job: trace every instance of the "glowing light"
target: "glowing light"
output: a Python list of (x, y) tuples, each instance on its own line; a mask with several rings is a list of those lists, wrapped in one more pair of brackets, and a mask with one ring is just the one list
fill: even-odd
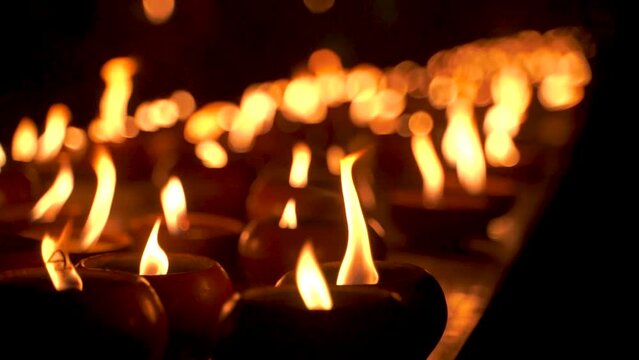
[(178, 116), (180, 120), (185, 120), (195, 111), (196, 107), (196, 103), (194, 98), (191, 93), (185, 90), (178, 90), (173, 92), (169, 100), (173, 101), (177, 105), (178, 109)]
[(428, 98), (431, 105), (437, 109), (441, 109), (445, 108), (456, 100), (458, 92), (457, 84), (453, 78), (442, 75), (438, 75), (433, 78), (430, 83), (428, 89)]
[(196, 145), (195, 150), (196, 156), (201, 160), (203, 165), (208, 168), (222, 168), (226, 166), (228, 162), (228, 156), (226, 151), (217, 141), (209, 140), (200, 143)]
[(306, 187), (308, 180), (308, 175), (311, 159), (311, 151), (309, 146), (305, 143), (299, 142), (294, 145), (293, 150), (293, 156), (289, 178), (289, 183), (291, 187), (298, 188)]
[(158, 233), (162, 218), (158, 217), (155, 223), (148, 239), (143, 253), (141, 258), (139, 272), (140, 275), (164, 275), (168, 273), (169, 265), (168, 257), (161, 247), (159, 246), (158, 239)]
[(334, 3), (335, 0), (304, 0), (305, 5), (309, 11), (316, 14), (323, 13), (329, 10), (333, 7)]
[(352, 174), (352, 169), (354, 164), (363, 153), (359, 152), (350, 154), (340, 161), (341, 169), (341, 181), (348, 226), (348, 243), (345, 255), (339, 270), (337, 281), (337, 285), (377, 284), (379, 276), (375, 267), (373, 260), (366, 223), (359, 201)]
[(228, 103), (220, 102), (215, 102), (206, 105), (195, 112), (187, 119), (184, 130), (184, 136), (187, 141), (194, 144), (207, 140), (213, 140), (218, 138), (224, 131), (218, 122), (218, 114), (223, 107), (228, 105)]
[(85, 149), (87, 145), (87, 137), (86, 133), (83, 128), (73, 127), (68, 127), (66, 130), (66, 135), (64, 141), (64, 146), (69, 149), (75, 151), (80, 151)]
[(62, 104), (54, 104), (48, 111), (46, 122), (45, 129), (38, 141), (38, 150), (35, 156), (35, 160), (42, 162), (51, 160), (57, 155), (62, 147), (65, 137), (66, 129), (71, 117), (70, 111), (66, 105)]
[(340, 175), (340, 161), (344, 156), (344, 150), (340, 147), (336, 145), (331, 145), (327, 150), (326, 156), (327, 162), (327, 166), (330, 173), (334, 175)]
[(92, 163), (92, 165), (97, 177), (97, 182), (96, 193), (86, 222), (81, 234), (81, 250), (87, 250), (98, 241), (100, 235), (106, 225), (111, 208), (116, 184), (116, 171), (111, 156), (106, 148), (102, 146), (96, 146), (95, 154)]
[(286, 204), (279, 222), (278, 226), (283, 229), (297, 229), (296, 202), (294, 198), (290, 198)]
[(327, 283), (322, 273), (314, 253), (313, 247), (311, 241), (306, 241), (301, 250), (298, 260), (296, 270), (296, 283), (301, 296), (307, 309), (312, 310), (332, 310), (333, 304)]
[(422, 177), (423, 187), (423, 199), (426, 206), (432, 207), (438, 204), (443, 194), (444, 186), (444, 172), (443, 167), (429, 135), (433, 125), (432, 117), (428, 113), (419, 111), (413, 114), (409, 120), (409, 126), (413, 134), (411, 141), (412, 151)]
[(158, 25), (163, 23), (170, 19), (174, 11), (175, 5), (175, 0), (142, 0), (145, 15), (149, 21), (153, 24)]
[(72, 169), (68, 157), (64, 156), (60, 158), (60, 168), (56, 177), (50, 188), (48, 190), (37, 202), (31, 211), (31, 221), (41, 220), (45, 222), (53, 222), (71, 194), (74, 186), (74, 181)]
[(13, 137), (12, 148), (12, 156), (13, 160), (23, 162), (29, 162), (33, 160), (37, 152), (38, 144), (38, 134), (36, 125), (29, 117), (22, 118), (17, 127)]
[(326, 107), (321, 98), (320, 88), (318, 84), (312, 77), (306, 76), (302, 76), (291, 81), (286, 88), (283, 96), (282, 109), (287, 116), (294, 120), (298, 120), (307, 123), (318, 123), (324, 120), (326, 113)]
[(161, 191), (161, 202), (167, 227), (169, 231), (172, 235), (177, 235), (189, 229), (189, 220), (187, 214), (186, 200), (184, 190), (181, 181), (176, 176), (171, 176)]

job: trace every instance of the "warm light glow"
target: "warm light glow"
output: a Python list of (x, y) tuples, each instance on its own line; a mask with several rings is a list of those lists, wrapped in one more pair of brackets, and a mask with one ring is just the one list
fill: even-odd
[(423, 196), (424, 204), (430, 207), (437, 205), (441, 199), (444, 188), (444, 170), (429, 135), (414, 135), (411, 140), (412, 151), (422, 177), (423, 185)]
[(380, 114), (380, 105), (375, 93), (364, 92), (352, 99), (349, 108), (349, 115), (353, 123), (358, 126), (362, 126), (366, 125), (375, 119)]
[(367, 99), (375, 95), (378, 90), (380, 81), (383, 75), (380, 69), (372, 65), (366, 64), (362, 64), (355, 67), (348, 73), (346, 81), (346, 91), (348, 99), (353, 100), (358, 97), (361, 99)]
[(148, 239), (143, 253), (141, 258), (139, 270), (139, 275), (164, 275), (168, 273), (169, 265), (169, 261), (167, 255), (160, 246), (158, 242), (158, 233), (162, 218), (158, 217), (155, 223)]
[(66, 130), (66, 135), (64, 141), (64, 146), (69, 149), (75, 151), (80, 151), (85, 149), (87, 145), (87, 137), (86, 133), (83, 128), (73, 127), (68, 127)]
[(145, 15), (150, 22), (156, 25), (161, 24), (165, 22), (170, 18), (173, 13), (175, 6), (175, 0), (143, 0), (143, 7)]
[(457, 101), (447, 108), (448, 126), (445, 132), (442, 142), (442, 151), (446, 160), (449, 165), (456, 167), (458, 176), (460, 183), (465, 190), (472, 194), (477, 194), (483, 191), (485, 187), (486, 175), (486, 168), (480, 138), (474, 121), (472, 104), (467, 101)]
[(458, 90), (457, 85), (454, 79), (448, 76), (438, 75), (433, 78), (428, 87), (428, 98), (431, 105), (438, 109), (442, 109), (453, 103), (457, 99)]
[(179, 114), (179, 110), (178, 106), (174, 101), (167, 99), (159, 99), (148, 104), (147, 114), (148, 120), (151, 123), (153, 127), (160, 128), (168, 128), (174, 126), (178, 120)]
[(342, 71), (342, 65), (340, 57), (332, 50), (327, 48), (323, 48), (315, 51), (311, 54), (307, 63), (308, 68), (312, 71), (317, 75), (335, 73)]
[(498, 166), (509, 167), (515, 166), (520, 161), (520, 154), (512, 139), (508, 134), (500, 132), (493, 132), (486, 137), (485, 146), (486, 160), (491, 166), (500, 167)]
[(326, 156), (328, 169), (331, 174), (339, 176), (340, 174), (340, 161), (344, 156), (344, 150), (340, 147), (336, 145), (331, 145), (327, 150)]
[(28, 162), (32, 161), (36, 154), (38, 146), (38, 132), (35, 123), (29, 117), (23, 117), (19, 123), (14, 134), (12, 145), (12, 156), (13, 160), (23, 162)]
[(240, 110), (245, 121), (247, 121), (254, 125), (256, 133), (262, 133), (266, 130), (270, 130), (277, 107), (275, 100), (266, 91), (257, 89), (246, 91), (242, 98), (240, 105)]
[(81, 235), (81, 249), (86, 250), (90, 248), (99, 238), (107, 222), (110, 212), (116, 185), (116, 171), (111, 156), (106, 147), (100, 146), (96, 146), (95, 153), (93, 158), (92, 165), (97, 177), (97, 184), (95, 196), (86, 222)]
[(331, 295), (326, 281), (315, 256), (311, 241), (306, 241), (301, 249), (296, 268), (296, 283), (301, 296), (307, 309), (312, 310), (331, 310), (333, 306)]
[(161, 202), (167, 227), (169, 231), (172, 235), (177, 235), (180, 233), (189, 229), (189, 222), (187, 214), (186, 200), (184, 190), (181, 182), (177, 176), (171, 176), (161, 191)]
[(6, 163), (7, 159), (6, 154), (2, 145), (0, 143), (0, 173), (2, 168)]
[(406, 105), (405, 100), (405, 96), (396, 90), (392, 89), (384, 89), (379, 92), (376, 96), (376, 100), (379, 104), (379, 112), (378, 117), (384, 120), (391, 120), (396, 118), (400, 116), (404, 110)]
[(377, 284), (379, 276), (375, 267), (373, 260), (365, 218), (362, 210), (354, 183), (352, 173), (353, 165), (361, 156), (363, 152), (350, 154), (340, 161), (341, 169), (341, 182), (347, 219), (348, 231), (348, 242), (346, 252), (340, 268), (337, 280), (337, 285)]
[(567, 74), (552, 74), (543, 79), (538, 89), (538, 98), (540, 102), (546, 109), (556, 111), (570, 108), (578, 104), (583, 99), (584, 93), (583, 87), (575, 84), (572, 78)]
[(284, 111), (284, 114), (293, 120), (298, 120), (307, 123), (318, 123), (324, 120), (326, 113), (326, 106), (321, 99), (321, 90), (318, 83), (311, 76), (302, 76), (291, 81), (287, 86), (283, 96), (282, 110)]
[(74, 179), (72, 169), (68, 157), (64, 156), (60, 158), (60, 167), (57, 175), (51, 186), (45, 194), (40, 198), (31, 211), (31, 220), (33, 221), (40, 220), (44, 222), (51, 222), (55, 220), (59, 212), (70, 196), (74, 186)]
[(519, 131), (520, 125), (523, 121), (523, 117), (525, 114), (518, 113), (508, 106), (498, 104), (489, 108), (485, 116), (483, 128), (484, 132), (488, 134), (495, 132), (505, 133), (512, 137), (516, 136)]
[(531, 90), (528, 79), (524, 71), (516, 67), (510, 67), (502, 68), (491, 80), (491, 92), (493, 100), (495, 104), (500, 104), (509, 108), (514, 112), (520, 114), (525, 112), (530, 102), (531, 96)]
[(169, 100), (173, 101), (177, 105), (179, 118), (181, 120), (185, 120), (195, 111), (196, 107), (196, 103), (194, 98), (191, 93), (185, 90), (178, 90), (173, 92)]
[(50, 278), (54, 287), (58, 291), (62, 291), (74, 289), (82, 291), (83, 289), (83, 282), (73, 265), (67, 254), (61, 249), (58, 242), (46, 233), (41, 241), (41, 255)]
[(221, 109), (229, 103), (221, 102), (214, 102), (204, 106), (192, 114), (187, 120), (184, 129), (184, 136), (187, 141), (194, 144), (207, 140), (217, 139), (225, 130), (218, 124), (218, 115)]
[(101, 75), (106, 85), (104, 92), (100, 101), (100, 113), (98, 119), (94, 120), (89, 129), (89, 135), (91, 139), (97, 142), (121, 142), (128, 136), (127, 127), (128, 114), (127, 109), (133, 86), (132, 77), (137, 70), (137, 64), (132, 58), (126, 57), (121, 57), (112, 59), (106, 62), (101, 70)]
[(289, 183), (291, 187), (298, 188), (302, 188), (306, 187), (308, 180), (308, 175), (311, 159), (311, 151), (309, 146), (305, 143), (299, 142), (294, 145), (293, 150), (293, 154), (290, 174), (289, 177)]
[(290, 198), (286, 204), (279, 222), (279, 227), (283, 229), (297, 229), (296, 202), (294, 198)]
[(335, 0), (304, 0), (304, 3), (310, 12), (318, 14), (323, 13), (329, 10), (333, 7), (334, 3)]
[(226, 150), (216, 141), (212, 140), (208, 140), (200, 143), (196, 145), (195, 150), (196, 156), (201, 160), (203, 165), (208, 168), (222, 168), (226, 166), (228, 162), (228, 156)]
[(65, 137), (66, 129), (71, 117), (70, 111), (66, 105), (62, 104), (54, 104), (49, 110), (47, 116), (45, 128), (43, 134), (38, 140), (38, 150), (34, 159), (41, 162), (52, 160), (59, 152), (62, 147)]

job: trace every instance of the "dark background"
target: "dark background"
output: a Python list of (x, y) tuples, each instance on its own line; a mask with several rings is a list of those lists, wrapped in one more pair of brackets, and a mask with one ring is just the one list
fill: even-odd
[[(626, 121), (615, 101), (626, 76), (620, 63), (622, 21), (615, 4), (601, 1), (411, 0), (336, 0), (335, 7), (325, 14), (315, 15), (306, 10), (302, 0), (228, 0), (224, 1), (176, 0), (176, 12), (168, 23), (156, 27), (144, 19), (140, 1), (109, 0), (89, 1), (21, 1), (4, 1), (0, 7), (0, 139), (6, 150), (16, 125), (22, 116), (29, 116), (41, 124), (50, 104), (62, 101), (72, 109), (74, 125), (85, 125), (95, 116), (103, 85), (98, 73), (107, 59), (125, 55), (135, 56), (142, 66), (136, 75), (131, 110), (142, 100), (169, 95), (173, 90), (184, 88), (192, 92), (199, 104), (214, 100), (237, 100), (248, 84), (286, 77), (318, 47), (331, 47), (339, 53), (347, 67), (365, 61), (384, 67), (408, 59), (423, 64), (434, 52), (481, 38), (508, 35), (524, 29), (546, 30), (561, 26), (577, 25), (588, 29), (597, 45), (597, 55), (592, 59), (593, 81), (586, 91), (587, 122), (575, 147), (573, 160), (556, 194), (478, 327), (459, 357), (464, 358), (561, 358), (595, 354), (595, 349), (610, 357), (615, 348), (607, 340), (621, 341), (619, 331), (611, 324), (624, 316), (624, 308), (610, 301), (620, 289), (612, 285), (615, 275), (606, 271), (622, 250), (624, 225), (615, 202), (627, 192), (618, 180), (623, 172), (611, 164), (610, 154), (620, 150), (621, 144), (612, 139), (614, 122)], [(625, 236), (638, 241), (635, 233)]]

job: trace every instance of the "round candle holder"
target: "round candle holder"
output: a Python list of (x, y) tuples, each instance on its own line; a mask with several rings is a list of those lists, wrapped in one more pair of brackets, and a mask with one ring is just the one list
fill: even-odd
[[(75, 227), (71, 230), (71, 237), (66, 244), (65, 250), (74, 264), (86, 257), (109, 252), (124, 251), (130, 248), (132, 241), (131, 237), (126, 233), (107, 226), (101, 234), (99, 238), (89, 249), (83, 250), (79, 247), (79, 239), (82, 229)], [(21, 232), (20, 235), (24, 237), (41, 241), (45, 233), (50, 235), (57, 236), (63, 231), (64, 224), (56, 223), (51, 224), (35, 224), (30, 228)]]
[[(165, 275), (147, 275), (143, 276), (153, 287), (160, 298), (168, 316), (170, 335), (169, 344), (167, 353), (169, 358), (186, 358), (204, 356), (210, 352), (211, 344), (214, 337), (221, 307), (224, 303), (233, 293), (233, 287), (224, 269), (215, 261), (205, 257), (187, 254), (177, 254), (169, 253), (169, 272)], [(80, 267), (84, 268), (104, 270), (115, 272), (138, 273), (142, 253), (107, 253), (86, 258), (80, 261)]]
[[(160, 227), (158, 235), (159, 244), (166, 252), (195, 254), (213, 259), (221, 264), (235, 284), (243, 281), (243, 273), (240, 268), (237, 252), (238, 240), (244, 226), (241, 221), (231, 218), (217, 215), (198, 212), (191, 212), (187, 214), (189, 222), (189, 229), (178, 235), (171, 235), (165, 226)], [(129, 231), (133, 239), (138, 239), (133, 246), (134, 251), (143, 251), (148, 237), (158, 215), (148, 215), (131, 220), (129, 227)]]
[[(348, 231), (346, 223), (342, 221), (327, 219), (303, 219), (299, 221), (295, 229), (280, 228), (276, 219), (266, 219), (266, 220), (250, 222), (241, 235), (238, 249), (241, 262), (251, 285), (272, 285), (285, 273), (295, 268), (300, 251), (305, 241), (310, 239), (312, 243), (319, 262), (339, 261), (343, 258), (347, 245)], [(382, 238), (369, 226), (368, 231), (374, 259), (384, 259), (386, 254), (386, 247)]]
[(156, 293), (145, 279), (128, 274), (77, 269), (83, 283), (83, 290), (55, 291), (45, 268), (12, 270), (0, 273), (0, 293), (3, 305), (0, 309), (3, 330), (3, 352), (24, 358), (47, 358), (59, 356), (74, 359), (98, 358), (103, 359), (125, 358), (146, 359), (163, 359), (167, 337), (167, 321), (164, 309)]
[[(376, 261), (375, 265), (380, 278), (376, 285), (351, 285), (341, 286), (337, 288), (370, 288), (383, 289), (398, 294), (401, 302), (405, 307), (409, 315), (401, 326), (411, 330), (406, 336), (406, 340), (410, 343), (409, 347), (419, 354), (422, 360), (430, 354), (441, 338), (447, 323), (447, 306), (444, 293), (436, 279), (432, 275), (422, 268), (411, 264), (382, 261)], [(340, 263), (334, 262), (320, 265), (328, 284), (335, 284), (339, 273)], [(278, 286), (286, 286), (295, 284), (295, 272), (288, 273), (278, 282)]]
[(334, 307), (330, 310), (307, 310), (295, 286), (287, 286), (278, 288), (254, 288), (237, 295), (225, 305), (220, 326), (220, 336), (216, 346), (215, 359), (257, 358), (280, 359), (306, 359), (381, 358), (416, 359), (406, 340), (406, 329), (402, 328), (407, 313), (394, 294), (384, 290), (372, 288), (346, 288), (331, 286), (330, 290)]

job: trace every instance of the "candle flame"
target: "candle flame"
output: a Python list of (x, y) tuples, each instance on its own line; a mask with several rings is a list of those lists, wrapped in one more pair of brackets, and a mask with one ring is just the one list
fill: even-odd
[(379, 276), (375, 267), (373, 260), (366, 223), (362, 209), (360, 205), (357, 193), (352, 176), (352, 169), (355, 162), (362, 156), (363, 152), (359, 152), (350, 154), (340, 161), (341, 169), (341, 181), (348, 226), (348, 242), (346, 252), (340, 268), (336, 284), (338, 285), (376, 284), (379, 280)]
[(444, 172), (443, 167), (438, 157), (430, 136), (433, 125), (432, 117), (427, 112), (419, 111), (409, 117), (409, 127), (413, 135), (411, 141), (412, 151), (422, 177), (423, 185), (423, 196), (424, 204), (428, 206), (435, 206), (440, 201), (443, 194), (444, 186)]
[(111, 156), (106, 147), (97, 145), (93, 159), (92, 165), (97, 177), (97, 184), (95, 197), (81, 235), (81, 249), (87, 250), (97, 241), (105, 226), (111, 209), (116, 183), (116, 171)]
[(175, 5), (175, 0), (142, 0), (145, 15), (150, 22), (155, 25), (161, 24), (167, 21), (172, 15), (174, 11)]
[(473, 113), (472, 104), (464, 100), (460, 100), (450, 105), (447, 110), (448, 122), (448, 126), (445, 132), (442, 142), (442, 151), (446, 160), (450, 166), (456, 167), (458, 176), (460, 183), (465, 190), (472, 194), (477, 194), (483, 191), (485, 187), (486, 175), (486, 169), (482, 146), (476, 126), (473, 117)]
[(287, 86), (283, 95), (282, 109), (285, 115), (292, 120), (297, 120), (306, 123), (319, 123), (323, 121), (326, 115), (326, 107), (321, 98), (321, 90), (317, 81), (312, 76), (303, 76), (292, 80)]
[(308, 180), (308, 175), (311, 159), (311, 151), (309, 146), (303, 142), (299, 142), (294, 145), (292, 152), (293, 154), (291, 169), (289, 177), (289, 183), (291, 187), (298, 188), (302, 188), (306, 187)]
[(197, 157), (201, 160), (203, 165), (208, 168), (222, 168), (226, 166), (228, 162), (228, 155), (226, 151), (217, 141), (212, 140), (208, 140), (197, 144), (195, 148), (195, 152)]
[(333, 306), (332, 298), (328, 286), (317, 261), (311, 241), (306, 241), (301, 250), (298, 260), (296, 270), (296, 281), (299, 292), (307, 309), (312, 310), (331, 310)]
[(70, 196), (74, 186), (74, 181), (73, 172), (67, 155), (60, 158), (60, 167), (57, 176), (49, 189), (37, 202), (31, 211), (31, 221), (41, 220), (45, 222), (51, 222), (55, 220), (59, 212)]
[(80, 151), (86, 148), (87, 144), (87, 140), (86, 133), (82, 128), (74, 127), (71, 126), (66, 129), (66, 135), (64, 141), (64, 146), (69, 149), (75, 151)]
[(296, 202), (294, 198), (290, 198), (286, 204), (279, 222), (279, 227), (283, 229), (297, 229)]
[(132, 58), (126, 57), (122, 57), (112, 59), (105, 63), (101, 70), (101, 75), (106, 84), (100, 103), (100, 113), (99, 118), (94, 121), (89, 128), (89, 135), (91, 139), (97, 142), (122, 142), (128, 136), (127, 127), (128, 114), (127, 109), (133, 86), (132, 77), (137, 70), (137, 64)]
[(187, 214), (186, 200), (184, 190), (181, 182), (177, 176), (171, 176), (161, 191), (161, 202), (167, 227), (169, 231), (173, 236), (189, 229), (189, 222)]
[(158, 217), (151, 232), (141, 258), (139, 272), (140, 275), (164, 275), (168, 273), (169, 265), (169, 261), (167, 255), (160, 246), (158, 242), (158, 234), (161, 221), (161, 217)]
[(71, 117), (70, 109), (65, 104), (54, 104), (48, 111), (46, 122), (45, 129), (38, 141), (38, 149), (34, 159), (41, 162), (52, 160), (58, 154), (63, 145), (66, 133), (66, 129)]
[(41, 255), (52, 283), (57, 291), (61, 291), (75, 289), (82, 291), (83, 287), (83, 282), (67, 255), (60, 246), (61, 241), (58, 242), (48, 234), (45, 234), (41, 243)]
[(28, 117), (22, 118), (17, 127), (13, 137), (11, 154), (14, 161), (29, 162), (33, 160), (37, 152), (38, 144), (38, 132), (35, 123)]
[(219, 113), (225, 106), (229, 106), (229, 103), (221, 102), (214, 102), (204, 106), (196, 111), (187, 119), (184, 130), (184, 138), (189, 142), (194, 144), (211, 139), (216, 139), (225, 131), (220, 125), (218, 119)]
[(0, 143), (0, 173), (2, 168), (6, 163), (7, 159), (6, 154), (2, 145)]

